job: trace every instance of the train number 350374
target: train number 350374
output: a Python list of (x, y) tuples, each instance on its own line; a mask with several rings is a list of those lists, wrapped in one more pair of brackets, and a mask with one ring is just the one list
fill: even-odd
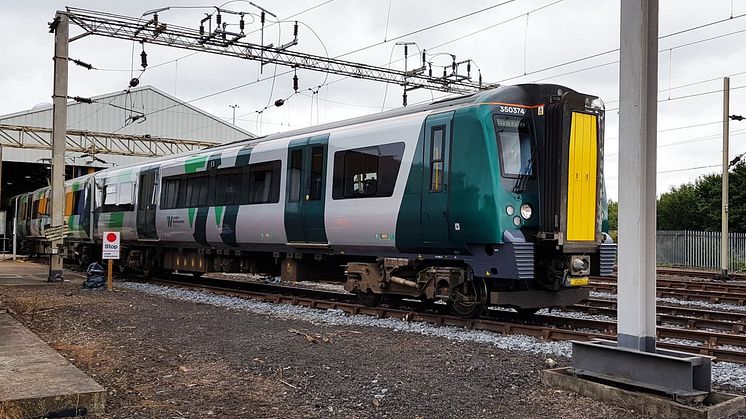
[(505, 113), (509, 113), (516, 114), (525, 115), (525, 109), (520, 107), (508, 106), (499, 105), (499, 111)]

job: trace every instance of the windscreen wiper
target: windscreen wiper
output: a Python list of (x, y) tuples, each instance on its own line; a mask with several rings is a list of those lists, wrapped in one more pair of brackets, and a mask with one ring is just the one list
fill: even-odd
[(516, 183), (512, 189), (513, 193), (521, 193), (525, 191), (528, 180), (531, 175), (532, 169), (536, 148), (533, 148), (531, 155), (526, 167), (518, 176)]

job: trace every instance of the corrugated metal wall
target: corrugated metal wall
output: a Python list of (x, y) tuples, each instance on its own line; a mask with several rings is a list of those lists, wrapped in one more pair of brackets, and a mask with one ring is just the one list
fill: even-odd
[[(661, 264), (712, 269), (720, 269), (721, 232), (691, 231), (681, 230), (683, 231), (657, 231), (657, 263)], [(746, 271), (746, 233), (729, 233), (729, 271)]]
[[(153, 136), (181, 139), (201, 140), (219, 142), (228, 142), (247, 138), (253, 136), (246, 131), (190, 105), (186, 104), (163, 92), (150, 86), (144, 86), (133, 90), (128, 94), (119, 93), (100, 96), (95, 98), (98, 103), (89, 104), (73, 103), (68, 105), (68, 128), (91, 131), (140, 135), (149, 134)], [(0, 117), (0, 124), (22, 125), (41, 127), (51, 127), (52, 111), (51, 106), (43, 107)], [(125, 122), (130, 116), (143, 113), (147, 116), (143, 122), (137, 121), (125, 126)]]

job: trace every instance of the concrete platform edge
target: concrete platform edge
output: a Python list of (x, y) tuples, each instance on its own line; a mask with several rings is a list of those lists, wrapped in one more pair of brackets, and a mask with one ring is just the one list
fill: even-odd
[(0, 329), (5, 336), (0, 343), (0, 357), (3, 361), (0, 365), (0, 411), (18, 412), (25, 418), (45, 417), (63, 411), (67, 412), (84, 409), (86, 413), (105, 413), (106, 390), (22, 324), (7, 312), (0, 315)]
[(99, 413), (105, 413), (105, 392), (87, 392), (75, 394), (12, 400), (4, 400), (0, 402), (13, 405), (22, 413), (24, 417), (32, 418), (43, 417), (62, 411), (77, 409), (85, 409), (86, 414)]
[(574, 376), (569, 367), (541, 371), (541, 380), (544, 385), (557, 389), (574, 392), (581, 395), (618, 404), (650, 416), (662, 418), (713, 419), (725, 418), (744, 409), (746, 405), (746, 397), (727, 393), (712, 392), (708, 399), (712, 400), (714, 404), (708, 406), (698, 407), (687, 406), (666, 398), (647, 393), (628, 390)]

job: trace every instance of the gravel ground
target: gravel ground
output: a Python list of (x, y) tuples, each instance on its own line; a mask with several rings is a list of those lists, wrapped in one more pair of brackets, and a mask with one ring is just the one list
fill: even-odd
[[(80, 290), (80, 279), (70, 283), (48, 287), (0, 287), (0, 306), (4, 301), (18, 319), (109, 390), (106, 418), (155, 417), (161, 418), (214, 417), (289, 418), (341, 417), (350, 418), (383, 417), (429, 418), (454, 417), (588, 417), (639, 417), (633, 407), (607, 404), (570, 393), (546, 388), (540, 383), (539, 370), (546, 368), (546, 358), (552, 358), (559, 366), (568, 365), (569, 343), (547, 342), (524, 336), (501, 336), (496, 334), (364, 316), (348, 316), (335, 310), (323, 311), (134, 283), (118, 283), (116, 293)], [(739, 365), (720, 363), (713, 365), (713, 378), (720, 390), (746, 393), (746, 369)]]
[[(569, 360), (542, 352), (509, 351), (478, 339), (453, 339), (448, 332), (402, 333), (407, 324), (401, 321), (403, 329), (370, 327), (361, 319), (359, 324), (337, 322), (346, 315), (319, 312), (319, 319), (264, 314), (240, 307), (240, 300), (230, 302), (236, 305), (228, 309), (203, 296), (200, 303), (132, 290), (117, 283), (118, 292), (81, 291), (79, 279), (67, 284), (51, 286), (0, 287), (0, 298), (24, 324), (109, 390), (106, 418), (151, 417), (155, 418), (238, 417), (265, 418), (356, 418), (379, 417), (432, 418), (455, 417), (483, 418), (494, 417), (638, 418), (632, 407), (611, 405), (542, 386), (538, 375), (549, 355), (565, 366)], [(509, 344), (521, 345), (521, 338), (514, 338)]]

